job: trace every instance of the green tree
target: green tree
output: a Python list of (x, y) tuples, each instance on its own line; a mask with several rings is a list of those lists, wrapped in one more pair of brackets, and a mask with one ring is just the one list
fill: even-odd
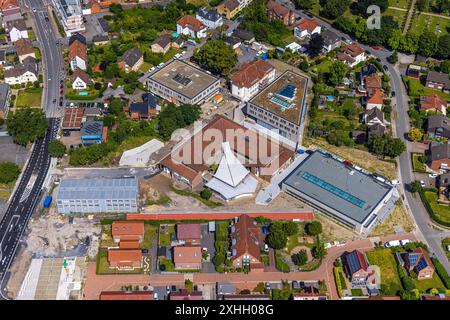
[(48, 126), (48, 122), (46, 118), (45, 113), (40, 109), (26, 107), (17, 109), (14, 113), (10, 112), (6, 121), (7, 128), (10, 135), (12, 136), (15, 143), (25, 146), (30, 142), (34, 142), (36, 139), (44, 137)]
[(308, 258), (307, 254), (305, 250), (301, 250), (296, 254), (292, 255), (292, 261), (293, 261), (295, 265), (301, 266), (306, 264), (308, 262)]
[(234, 50), (229, 47), (223, 40), (212, 40), (205, 43), (200, 49), (196, 49), (194, 53), (194, 59), (203, 67), (209, 70), (215, 74), (218, 74), (224, 76), (228, 76), (228, 75), (237, 62), (237, 56)]
[(381, 13), (382, 13), (387, 9), (389, 5), (388, 0), (359, 0), (357, 1), (352, 3), (351, 8), (352, 13), (355, 15), (366, 17), (370, 15), (367, 12), (367, 8), (371, 5), (377, 5), (380, 9)]
[(427, 30), (420, 35), (418, 44), (419, 43), (417, 52), (425, 56), (432, 56), (437, 52), (438, 48), (438, 39), (434, 32), (430, 31)]
[(447, 59), (450, 58), (450, 34), (447, 34), (440, 37), (439, 38), (438, 46), (437, 51), (437, 55), (441, 58)]
[(327, 254), (327, 250), (325, 248), (324, 243), (320, 242), (322, 241), (317, 240), (315, 244), (312, 249), (312, 253), (313, 257), (317, 259), (321, 259)]
[(340, 84), (343, 80), (344, 76), (347, 74), (348, 70), (348, 66), (344, 63), (341, 61), (337, 60), (330, 66), (328, 76), (329, 74), (329, 81), (332, 85), (336, 85)]
[(344, 12), (348, 9), (351, 2), (352, 1), (346, 0), (319, 0), (320, 6), (321, 4), (321, 9), (320, 14), (326, 18), (331, 19), (335, 19), (340, 16), (344, 14)]
[(213, 262), (216, 267), (223, 265), (225, 261), (225, 255), (222, 253), (216, 253), (216, 254), (213, 259)]
[(293, 0), (293, 2), (296, 8), (299, 9), (310, 10), (313, 6), (315, 2), (312, 0)]
[(415, 53), (418, 49), (419, 43), (419, 36), (417, 33), (413, 32), (408, 32), (401, 40), (400, 42), (399, 49), (400, 50), (411, 53)]
[(318, 221), (311, 221), (313, 222), (308, 223), (305, 228), (306, 233), (311, 236), (316, 236), (322, 233), (322, 224)]
[(312, 35), (308, 46), (308, 51), (310, 55), (314, 57), (315, 56), (319, 55), (322, 51), (323, 50), (324, 40), (322, 36), (319, 34), (317, 33)]
[(371, 137), (369, 141), (368, 146), (369, 151), (377, 155), (385, 157), (386, 156), (393, 158), (398, 156), (407, 149), (405, 145), (399, 138), (393, 138), (386, 134), (381, 135), (377, 134)]
[(408, 139), (409, 137), (410, 141), (417, 141), (421, 140), (423, 135), (420, 129), (412, 127), (408, 134)]
[(48, 147), (48, 152), (51, 157), (55, 157), (59, 158), (63, 157), (66, 151), (66, 147), (65, 146), (61, 141), (57, 140), (51, 140)]
[(15, 163), (9, 162), (0, 162), (0, 183), (9, 183), (15, 181), (18, 177), (20, 173), (20, 169)]
[(391, 36), (388, 40), (387, 43), (391, 49), (396, 50), (399, 48), (401, 41), (401, 40), (403, 37), (403, 35), (402, 30), (398, 29), (394, 29), (396, 30), (393, 30)]
[(410, 190), (412, 193), (416, 193), (421, 191), (422, 187), (421, 188), (421, 184), (420, 182), (416, 180), (416, 181), (411, 182), (410, 185)]
[(115, 116), (124, 116), (124, 102), (119, 98), (113, 98), (110, 102), (109, 106), (108, 107), (108, 113)]
[(445, 60), (441, 62), (440, 66), (441, 72), (445, 73), (450, 74), (450, 60)]
[(200, 193), (200, 195), (203, 199), (208, 200), (211, 198), (212, 194), (212, 193), (211, 189), (207, 188), (204, 188)]
[(298, 233), (298, 224), (293, 221), (287, 221), (283, 224), (282, 229), (287, 236), (292, 236)]

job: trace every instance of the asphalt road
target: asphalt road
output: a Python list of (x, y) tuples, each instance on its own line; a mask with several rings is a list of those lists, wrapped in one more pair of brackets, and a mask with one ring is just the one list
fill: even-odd
[(46, 22), (47, 9), (41, 0), (23, 0), (22, 5), (26, 8), (36, 8), (35, 12), (29, 12), (35, 20), (36, 34), (40, 44), (43, 61), (44, 77), (44, 91), (43, 108), (49, 120), (49, 126), (44, 138), (35, 141), (30, 157), (13, 194), (7, 209), (0, 223), (0, 299), (9, 299), (6, 294), (6, 285), (8, 277), (8, 270), (15, 256), (22, 235), (41, 195), (43, 184), (49, 169), (51, 159), (48, 153), (48, 143), (57, 137), (60, 121), (57, 117), (62, 115), (63, 108), (59, 108), (59, 101), (60, 91), (59, 86), (60, 80), (65, 78), (61, 68), (62, 62), (61, 48), (57, 44), (56, 38), (50, 20)]
[[(419, 197), (414, 196), (406, 187), (410, 182), (415, 180), (413, 174), (410, 156), (410, 152), (403, 152), (397, 160), (397, 166), (399, 169), (399, 179), (402, 184), (400, 190), (407, 209), (414, 219), (417, 228), (415, 232), (418, 238), (424, 240), (428, 245), (430, 250), (442, 263), (449, 274), (450, 272), (450, 263), (442, 247), (441, 242), (442, 238), (449, 236), (449, 232), (442, 232), (432, 227), (432, 223), (429, 215)], [(395, 121), (391, 121), (397, 137), (409, 147), (410, 142), (406, 138), (410, 128), (409, 124), (408, 107), (408, 97), (406, 89), (401, 79), (400, 71), (385, 59), (393, 53), (383, 47), (379, 50), (375, 50), (368, 46), (351, 39), (352, 41), (356, 43), (366, 50), (370, 51), (373, 56), (380, 59), (382, 64), (387, 65), (391, 80), (391, 89), (397, 93), (393, 100), (395, 104), (394, 108), (396, 116)], [(326, 22), (316, 19), (320, 25), (334, 32), (340, 37), (350, 39), (348, 35), (336, 29)], [(278, 2), (290, 8), (304, 19), (309, 17), (301, 10), (296, 10), (292, 2), (285, 0), (279, 0)]]

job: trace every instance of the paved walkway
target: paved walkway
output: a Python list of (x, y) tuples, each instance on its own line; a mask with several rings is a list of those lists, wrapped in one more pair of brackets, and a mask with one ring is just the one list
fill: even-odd
[(415, 4), (416, 4), (416, 0), (412, 0), (412, 2), (409, 9), (408, 15), (406, 19), (403, 31), (404, 36), (406, 34), (409, 28), (410, 24), (411, 23), (414, 12)]
[[(342, 246), (330, 248), (320, 267), (314, 271), (308, 272), (292, 272), (288, 273), (276, 272), (255, 272), (247, 274), (241, 273), (197, 273), (192, 275), (194, 284), (201, 285), (213, 284), (217, 282), (230, 282), (234, 284), (240, 289), (254, 289), (259, 282), (279, 282), (283, 280), (294, 281), (310, 281), (325, 280), (330, 299), (337, 300), (338, 296), (334, 280), (333, 271), (333, 262), (346, 251), (350, 251), (357, 249), (365, 252), (374, 249), (373, 241), (385, 241), (407, 239), (415, 240), (414, 235), (403, 233), (379, 238), (358, 240), (349, 242)], [(85, 285), (84, 300), (97, 300), (101, 291), (110, 290), (120, 290), (122, 286), (131, 285), (141, 285), (164, 286), (171, 285), (184, 286), (185, 274), (165, 274), (143, 275), (96, 275), (96, 266), (95, 262), (91, 262), (88, 267), (87, 278)]]

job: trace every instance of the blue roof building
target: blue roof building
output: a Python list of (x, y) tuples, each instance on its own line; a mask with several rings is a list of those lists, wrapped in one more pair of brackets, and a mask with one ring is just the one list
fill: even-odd
[(94, 144), (102, 142), (103, 126), (103, 122), (101, 121), (97, 121), (91, 120), (93, 121), (86, 121), (82, 124), (81, 131), (81, 137), (82, 145), (85, 146)]

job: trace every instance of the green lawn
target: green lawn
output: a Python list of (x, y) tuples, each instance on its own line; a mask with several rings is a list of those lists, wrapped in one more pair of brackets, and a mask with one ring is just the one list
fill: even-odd
[(410, 31), (418, 32), (419, 34), (426, 30), (430, 30), (435, 31), (438, 35), (442, 35), (447, 33), (447, 29), (450, 24), (450, 19), (446, 19), (441, 17), (432, 16), (424, 14), (420, 14), (416, 13), (413, 18), (413, 20), (410, 26)]
[(443, 99), (450, 100), (450, 94), (437, 90), (435, 90), (428, 88), (424, 87), (421, 83), (419, 79), (414, 79), (406, 77), (402, 78), (408, 90), (408, 95), (414, 97), (418, 97), (422, 95), (429, 95), (436, 94), (443, 98)]
[(214, 201), (215, 200), (210, 199), (206, 200), (201, 197), (199, 192), (190, 192), (186, 190), (177, 189), (173, 187), (172, 186), (172, 191), (179, 195), (184, 196), (189, 196), (193, 197), (204, 204), (210, 208), (215, 208), (223, 205), (222, 204), (222, 203)]
[(41, 104), (42, 88), (28, 88), (19, 91), (16, 101), (16, 107), (35, 107), (40, 108)]
[(169, 225), (167, 233), (160, 233), (159, 236), (159, 240), (160, 246), (170, 246), (171, 242), (171, 234), (175, 233), (175, 226), (173, 225)]
[(438, 196), (436, 192), (432, 191), (425, 191), (424, 194), (426, 199), (434, 213), (440, 220), (446, 223), (450, 223), (450, 206), (446, 205), (442, 205), (438, 204), (437, 199), (438, 201)]
[(144, 238), (143, 242), (140, 243), (140, 248), (145, 249), (151, 249), (152, 247), (152, 243), (156, 236), (157, 228), (157, 227), (153, 225), (145, 224), (144, 229)]
[(139, 71), (142, 71), (140, 72), (145, 73), (149, 71), (149, 70), (152, 66), (152, 64), (147, 62), (144, 62), (140, 68), (139, 67)]
[(408, 0), (389, 0), (389, 6), (398, 7), (396, 8), (401, 8), (405, 9), (408, 8)]
[(145, 204), (148, 205), (165, 205), (171, 202), (171, 201), (170, 197), (163, 193), (162, 192), (157, 200), (147, 200)]
[(143, 273), (142, 269), (141, 268), (132, 270), (118, 270), (115, 268), (111, 268), (109, 267), (109, 263), (107, 259), (108, 254), (107, 250), (101, 249), (100, 249), (97, 256), (97, 262), (96, 260), (97, 266), (96, 273), (99, 274), (139, 274)]
[(228, 237), (228, 228), (229, 224), (228, 221), (221, 221), (215, 223), (216, 225), (215, 239), (218, 241), (227, 241)]
[(448, 249), (450, 245), (450, 237), (448, 238), (446, 238), (442, 240), (442, 244), (444, 251), (449, 259), (450, 259), (450, 250)]
[[(167, 260), (163, 258), (164, 259), (160, 259), (158, 265), (161, 266), (163, 265), (165, 267), (164, 270), (170, 272), (174, 271), (175, 268), (173, 262), (171, 260)], [(163, 270), (161, 270), (161, 267), (159, 267), (162, 272)]]
[(324, 59), (321, 63), (312, 67), (311, 70), (316, 73), (325, 73), (329, 71), (329, 69), (333, 62), (332, 61), (328, 59)]
[(438, 273), (434, 273), (432, 279), (417, 280), (413, 280), (414, 283), (417, 288), (421, 292), (426, 292), (430, 289), (436, 288), (437, 289), (445, 290), (445, 286), (444, 285), (437, 274)]
[(406, 19), (406, 12), (404, 11), (388, 8), (384, 13), (383, 15), (390, 16), (392, 16), (393, 17), (395, 21), (397, 21), (400, 27), (403, 25), (403, 20)]
[(397, 265), (395, 259), (393, 255), (389, 249), (378, 249), (366, 253), (367, 258), (370, 264), (371, 265), (375, 265), (380, 268), (381, 278), (381, 289), (384, 295), (396, 295), (397, 291), (402, 289), (401, 282), (397, 272)]
[(411, 159), (412, 159), (413, 170), (416, 172), (426, 172), (426, 165), (423, 163), (419, 161), (419, 157), (424, 154), (417, 153), (413, 153), (410, 155), (412, 155)]

